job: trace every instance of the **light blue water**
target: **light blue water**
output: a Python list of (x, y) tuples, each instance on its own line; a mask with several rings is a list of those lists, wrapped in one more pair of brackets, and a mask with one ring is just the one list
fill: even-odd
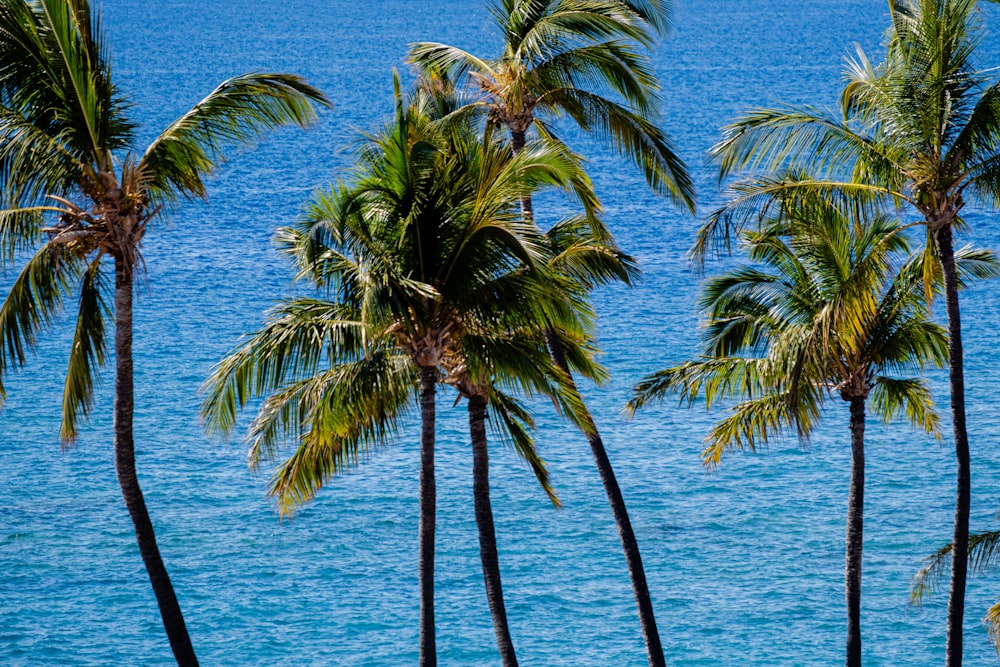
[[(313, 188), (333, 180), (347, 158), (339, 151), (358, 128), (368, 127), (389, 110), (392, 66), (399, 66), (410, 40), (441, 40), (490, 54), (499, 42), (477, 1), (215, 0), (116, 1), (103, 7), (120, 84), (131, 94), (147, 139), (227, 76), (255, 69), (299, 72), (329, 93), (337, 107), (312, 132), (282, 132), (228, 164), (211, 184), (209, 205), (185, 205), (168, 225), (153, 231), (145, 249), (150, 275), (136, 312), (136, 436), (139, 471), (164, 556), (204, 665), (407, 665), (417, 658), (417, 433), (326, 488), (294, 521), (280, 523), (263, 493), (265, 480), (249, 477), (241, 444), (210, 441), (199, 428), (197, 388), (209, 369), (287, 288), (289, 275), (269, 246), (274, 227), (291, 222)], [(714, 416), (668, 404), (626, 423), (618, 414), (637, 378), (695, 353), (697, 277), (683, 260), (698, 223), (648, 194), (637, 177), (601, 148), (582, 142), (620, 244), (640, 258), (647, 276), (638, 289), (600, 292), (601, 340), (614, 381), (588, 392), (633, 516), (670, 665), (829, 665), (842, 661), (844, 520), (848, 484), (847, 409), (831, 403), (825, 426), (806, 450), (789, 440), (760, 455), (734, 456), (715, 474), (703, 472), (696, 454)], [(59, 452), (58, 419), (68, 328), (63, 326), (46, 339), (37, 356), (9, 385), (9, 400), (0, 416), (0, 665), (171, 664), (170, 654), (115, 480), (110, 443), (110, 379), (101, 393), (99, 409), (74, 450)], [(583, 439), (542, 410), (539, 439), (566, 509), (554, 511), (512, 452), (493, 451), (494, 506), (505, 591), (515, 644), (525, 665), (642, 665), (644, 655), (629, 584), (607, 503)], [(887, 19), (884, 1), (703, 0), (680, 3), (676, 35), (658, 50), (656, 64), (666, 84), (666, 126), (694, 171), (705, 211), (717, 200), (715, 178), (702, 159), (722, 124), (745, 106), (782, 100), (832, 103), (844, 54), (855, 41), (874, 52)], [(954, 465), (947, 441), (869, 425), (863, 620), (867, 665), (925, 665), (943, 659), (945, 594), (919, 610), (906, 605), (909, 580), (924, 556), (950, 538)], [(465, 413), (441, 405), (438, 476), (437, 626), (439, 655), (444, 665), (498, 664), (481, 578), (471, 503), (471, 460), (464, 431)], [(993, 285), (963, 295), (973, 467), (973, 529), (993, 528), (1000, 503), (999, 404), (993, 390), (1000, 305)], [(977, 621), (1000, 592), (1000, 575), (970, 581), (965, 664), (990, 666), (997, 659)], [(995, 214), (970, 216), (978, 243), (1000, 248)], [(981, 53), (983, 64), (1000, 64), (1000, 39), (989, 37)], [(933, 376), (938, 397), (947, 402), (943, 373)], [(1000, 32), (1000, 12), (986, 14), (992, 33)], [(563, 204), (555, 199), (539, 202), (540, 215)]]

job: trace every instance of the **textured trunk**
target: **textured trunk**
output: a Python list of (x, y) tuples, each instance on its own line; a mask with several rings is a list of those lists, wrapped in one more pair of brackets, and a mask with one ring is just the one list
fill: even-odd
[(958, 667), (962, 664), (964, 607), (967, 574), (970, 500), (970, 456), (966, 424), (964, 388), (963, 358), (957, 277), (953, 251), (952, 229), (950, 225), (944, 225), (936, 231), (938, 250), (944, 274), (945, 296), (949, 335), (949, 373), (951, 396), (951, 407), (957, 465), (956, 503), (953, 539), (952, 570), (949, 596), (947, 622), (946, 667)]
[[(587, 436), (596, 464), (614, 516), (630, 576), (649, 664), (652, 667), (663, 667), (665, 663), (662, 646), (658, 632), (640, 553), (622, 494), (601, 438), (588, 410), (587, 417), (590, 432)], [(575, 386), (560, 340), (554, 332), (550, 331), (545, 334), (549, 349), (555, 363), (569, 378), (569, 382)]]
[(420, 393), (422, 428), (421, 435), (420, 510), (419, 543), (419, 562), (418, 571), (420, 594), (420, 638), (419, 667), (436, 667), (436, 649), (434, 615), (434, 553), (436, 514), (436, 490), (434, 473), (435, 419), (435, 395), (437, 379), (437, 372), (435, 367), (425, 367), (420, 370)]
[(503, 667), (517, 667), (517, 661), (508, 625), (503, 596), (489, 488), (489, 469), (486, 432), (486, 398), (473, 396), (469, 398), (469, 421), (473, 455), (474, 499), (475, 515), (479, 535), (480, 551), (486, 592)]
[[(511, 144), (512, 150), (515, 155), (519, 153), (524, 147), (526, 142), (525, 132), (511, 130)], [(524, 218), (529, 221), (533, 221), (533, 208), (532, 199), (530, 193), (521, 197), (520, 202)]]
[(114, 408), (114, 455), (117, 474), (124, 500), (134, 525), (139, 549), (156, 597), (164, 626), (169, 642), (178, 665), (185, 667), (198, 665), (179, 604), (158, 549), (153, 528), (137, 478), (135, 463), (133, 433), (134, 394), (132, 348), (132, 310), (133, 284), (131, 268), (117, 258), (115, 292), (115, 336), (116, 372)]
[(861, 667), (861, 635), (860, 614), (862, 571), (863, 525), (865, 460), (864, 447), (865, 417), (865, 398), (853, 398), (850, 403), (850, 424), (852, 448), (852, 461), (846, 536), (845, 590), (847, 609), (847, 628), (846, 667)]

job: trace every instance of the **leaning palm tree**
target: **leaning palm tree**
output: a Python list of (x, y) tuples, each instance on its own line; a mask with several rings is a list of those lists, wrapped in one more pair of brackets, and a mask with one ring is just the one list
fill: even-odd
[[(487, 110), (489, 125), (508, 128), (514, 152), (522, 149), (532, 128), (545, 140), (558, 141), (550, 120), (566, 114), (581, 128), (596, 134), (639, 167), (652, 188), (693, 210), (694, 190), (686, 168), (657, 124), (660, 104), (657, 81), (645, 50), (670, 27), (670, 4), (664, 0), (599, 0), (591, 3), (572, 0), (498, 0), (489, 8), (505, 41), (502, 54), (493, 59), (479, 57), (458, 48), (438, 43), (412, 44), (409, 58), (425, 72), (441, 74), (460, 84), (464, 82), (478, 94), (478, 105)], [(639, 550), (618, 483), (599, 432), (590, 418), (587, 437), (613, 511), (628, 566), (650, 665), (665, 664)], [(553, 359), (571, 379), (571, 369), (558, 342), (562, 335), (552, 326), (548, 335)], [(528, 216), (534, 215), (531, 195), (522, 198), (522, 208)], [(594, 233), (610, 238), (594, 218)]]
[(284, 442), (296, 443), (296, 453), (278, 468), (270, 489), (284, 511), (311, 498), (330, 477), (396, 439), (401, 413), (416, 395), (421, 409), (420, 539), (420, 665), (436, 665), (433, 604), (435, 505), (434, 467), (435, 393), (445, 366), (474, 323), (494, 321), (498, 305), (510, 302), (519, 283), (506, 277), (520, 267), (543, 267), (542, 250), (532, 225), (524, 223), (516, 207), (519, 197), (545, 184), (566, 187), (580, 175), (574, 157), (551, 147), (533, 146), (516, 156), (489, 133), (481, 140), (450, 126), (443, 131), (426, 105), (436, 103), (421, 92), (404, 104), (397, 85), (395, 118), (384, 131), (362, 142), (353, 181), (318, 193), (299, 227), (279, 231), (279, 244), (305, 277), (327, 293), (327, 299), (291, 299), (273, 313), (264, 327), (219, 364), (208, 381), (204, 411), (211, 429), (230, 432), (238, 412), (253, 395), (268, 395), (249, 431), (252, 465), (275, 456)]
[(752, 264), (709, 280), (700, 303), (709, 313), (703, 358), (653, 374), (639, 383), (628, 409), (634, 411), (649, 401), (677, 391), (689, 405), (703, 394), (708, 408), (733, 396), (743, 400), (707, 435), (703, 461), (715, 467), (724, 453), (735, 448), (755, 449), (780, 432), (793, 429), (801, 439), (810, 437), (827, 398), (837, 395), (849, 404), (852, 460), (848, 508), (845, 583), (847, 614), (846, 665), (861, 667), (860, 617), (866, 409), (872, 409), (884, 422), (901, 413), (915, 426), (936, 434), (938, 421), (925, 383), (921, 379), (889, 377), (912, 367), (945, 363), (947, 341), (943, 329), (927, 320), (920, 254), (902, 263), (906, 244), (898, 221), (881, 215), (869, 221), (853, 219), (826, 201), (800, 203), (757, 231), (742, 234)]
[(726, 246), (732, 233), (779, 193), (823, 191), (858, 200), (886, 199), (915, 211), (927, 229), (927, 253), (937, 255), (943, 269), (945, 302), (948, 321), (951, 407), (957, 465), (956, 505), (953, 541), (955, 547), (948, 608), (946, 663), (951, 667), (961, 665), (970, 495), (970, 458), (966, 422), (962, 341), (953, 230), (963, 223), (961, 213), (968, 200), (996, 206), (1000, 199), (1000, 87), (989, 83), (989, 74), (976, 70), (973, 59), (982, 34), (980, 17), (975, 0), (892, 0), (885, 60), (874, 66), (861, 50), (846, 69), (847, 84), (837, 113), (810, 107), (784, 107), (752, 110), (727, 128), (725, 138), (713, 150), (724, 174), (759, 168), (771, 171), (798, 168), (819, 178), (748, 179), (734, 186), (732, 201), (709, 219), (701, 232), (694, 252), (701, 254), (720, 242)]
[(204, 198), (206, 177), (224, 157), (227, 150), (253, 142), (261, 133), (285, 124), (307, 125), (315, 119), (314, 104), (328, 105), (325, 97), (297, 76), (265, 73), (244, 75), (226, 81), (163, 132), (143, 151), (136, 150), (128, 102), (113, 83), (107, 44), (86, 0), (0, 0), (0, 241), (5, 261), (45, 240), (21, 271), (0, 309), (0, 377), (23, 362), (43, 328), (53, 320), (67, 298), (77, 298), (78, 312), (64, 390), (61, 437), (65, 446), (76, 440), (79, 418), (92, 412), (96, 377), (107, 356), (107, 330), (113, 317), (115, 363), (114, 446), (117, 475), (172, 650), (179, 664), (198, 664), (181, 611), (160, 555), (136, 474), (133, 438), (134, 391), (133, 387), (132, 318), (134, 279), (143, 267), (141, 243), (163, 208), (183, 198)]

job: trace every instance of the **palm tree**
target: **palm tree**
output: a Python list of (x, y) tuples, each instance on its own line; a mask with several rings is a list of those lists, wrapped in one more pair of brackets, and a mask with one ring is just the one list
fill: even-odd
[[(327, 299), (291, 299), (272, 313), (265, 326), (220, 363), (208, 381), (204, 410), (210, 429), (229, 432), (239, 411), (253, 395), (268, 395), (250, 429), (251, 465), (273, 458), (286, 440), (298, 444), (293, 456), (279, 466), (270, 488), (283, 512), (310, 499), (328, 479), (396, 438), (400, 416), (416, 393), (421, 410), (420, 551), (421, 624), (420, 665), (436, 665), (433, 606), (435, 503), (434, 471), (435, 391), (445, 369), (459, 367), (461, 341), (497, 318), (499, 305), (532, 301), (521, 293), (524, 285), (538, 283), (509, 277), (523, 267), (541, 267), (542, 250), (532, 225), (523, 222), (516, 206), (520, 196), (543, 185), (567, 187), (580, 176), (574, 157), (551, 147), (533, 146), (516, 156), (489, 133), (481, 140), (434, 120), (439, 102), (421, 90), (405, 105), (397, 81), (395, 121), (362, 144), (353, 181), (317, 195), (303, 222), (296, 228), (279, 230), (279, 243), (305, 276), (329, 294)], [(507, 322), (532, 314), (533, 307), (507, 313)], [(536, 473), (545, 469), (534, 454)]]
[[(140, 243), (162, 209), (184, 198), (204, 198), (204, 179), (232, 148), (250, 143), (263, 132), (287, 124), (306, 126), (315, 119), (314, 104), (329, 105), (325, 97), (297, 76), (261, 73), (230, 78), (165, 130), (140, 154), (133, 145), (135, 126), (128, 114), (130, 104), (113, 83), (107, 44), (86, 0), (0, 0), (0, 240), (6, 261), (44, 237), (45, 242), (24, 266), (0, 309), (0, 375), (21, 364), (43, 328), (54, 319), (66, 299), (78, 294), (78, 315), (65, 383), (61, 435), (65, 446), (76, 440), (78, 419), (91, 413), (97, 372), (107, 359), (107, 321), (113, 317), (115, 363), (114, 446), (117, 475), (177, 664), (197, 664), (181, 611), (160, 555), (136, 474), (132, 424), (134, 405), (132, 342), (133, 281), (143, 266)], [(44, 227), (46, 215), (55, 219)]]
[[(500, 0), (489, 8), (505, 41), (501, 57), (487, 60), (457, 48), (439, 43), (412, 44), (409, 58), (425, 72), (444, 75), (453, 81), (468, 83), (480, 93), (479, 105), (487, 110), (489, 124), (508, 128), (514, 152), (520, 151), (532, 126), (545, 140), (558, 141), (549, 119), (565, 114), (584, 130), (592, 131), (640, 168), (651, 188), (694, 210), (694, 188), (682, 160), (676, 155), (665, 134), (656, 124), (660, 103), (657, 93), (659, 86), (644, 50), (669, 28), (670, 4), (663, 0), (619, 0), (582, 3), (571, 0)], [(650, 666), (665, 664), (640, 554), (623, 498), (600, 435), (591, 417), (585, 431), (613, 512), (629, 570)], [(560, 345), (561, 334), (552, 326), (547, 334), (552, 358), (572, 381), (571, 368)], [(528, 216), (534, 216), (531, 196), (522, 197), (522, 208)], [(603, 238), (611, 238), (594, 218), (594, 232)]]
[(869, 221), (853, 219), (828, 202), (816, 200), (793, 207), (759, 231), (742, 233), (752, 264), (709, 280), (700, 303), (709, 313), (703, 358), (653, 374), (639, 383), (628, 409), (633, 410), (675, 391), (690, 405), (703, 393), (707, 407), (733, 396), (743, 400), (709, 434), (702, 457), (706, 465), (716, 466), (724, 453), (734, 448), (757, 448), (778, 433), (794, 428), (800, 438), (807, 438), (816, 425), (827, 397), (837, 394), (849, 404), (852, 460), (848, 510), (845, 579), (847, 610), (846, 665), (861, 667), (860, 615), (864, 480), (864, 433), (867, 407), (886, 422), (901, 413), (915, 426), (936, 434), (938, 419), (932, 407), (929, 391), (922, 380), (887, 376), (929, 362), (943, 365), (946, 353), (945, 331), (927, 320), (922, 281), (923, 268), (919, 254), (900, 267), (901, 253), (907, 249), (900, 223), (883, 215)]
[(725, 138), (713, 150), (724, 174), (761, 167), (767, 170), (797, 169), (820, 177), (752, 178), (733, 187), (733, 200), (709, 219), (700, 234), (694, 253), (701, 255), (714, 245), (727, 243), (731, 233), (779, 193), (822, 191), (860, 200), (888, 200), (914, 209), (927, 229), (927, 253), (936, 254), (942, 267), (949, 336), (949, 371), (952, 419), (957, 463), (956, 505), (953, 542), (955, 546), (948, 608), (946, 665), (961, 666), (970, 496), (970, 458), (966, 423), (962, 340), (953, 229), (964, 222), (961, 213), (967, 200), (997, 205), (1000, 193), (1000, 87), (974, 68), (973, 58), (982, 35), (976, 0), (892, 0), (887, 54), (883, 63), (874, 66), (860, 49), (845, 71), (848, 82), (836, 114), (811, 107), (784, 107), (752, 110), (727, 128)]

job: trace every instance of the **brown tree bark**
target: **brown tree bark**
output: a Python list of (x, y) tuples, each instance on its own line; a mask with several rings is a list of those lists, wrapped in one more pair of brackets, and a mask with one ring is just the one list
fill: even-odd
[[(587, 438), (615, 520), (626, 561), (638, 610), (641, 628), (650, 667), (665, 667), (663, 651), (656, 623), (643, 565), (637, 542), (622, 494), (601, 437), (591, 415), (587, 410), (588, 431)], [(546, 338), (551, 355), (557, 366), (566, 374), (575, 391), (575, 385), (560, 340), (555, 332), (547, 331)]]
[(421, 438), (421, 464), (419, 488), (420, 500), (419, 553), (418, 575), (420, 592), (420, 631), (419, 667), (436, 667), (436, 645), (434, 615), (434, 559), (436, 516), (436, 491), (434, 465), (435, 427), (435, 396), (437, 380), (437, 370), (433, 367), (425, 367), (420, 369)]
[(964, 385), (963, 354), (958, 293), (958, 280), (954, 256), (952, 228), (950, 224), (943, 224), (935, 232), (943, 272), (949, 336), (949, 376), (951, 396), (951, 408), (957, 466), (956, 499), (953, 537), (952, 565), (947, 616), (946, 667), (960, 667), (962, 663), (964, 610), (968, 562), (969, 517), (970, 511), (970, 454), (966, 424)]
[(850, 402), (850, 422), (852, 453), (851, 477), (847, 518), (845, 574), (845, 592), (847, 611), (846, 667), (861, 667), (862, 645), (860, 616), (862, 572), (863, 528), (865, 465), (864, 443), (865, 423), (865, 398), (853, 398)]
[(481, 396), (473, 396), (468, 399), (470, 434), (473, 454), (474, 504), (485, 587), (503, 667), (517, 667), (517, 660), (508, 625), (503, 596), (489, 486), (489, 468), (486, 431), (486, 416), (487, 400)]
[(132, 269), (122, 258), (116, 258), (115, 305), (115, 338), (116, 372), (114, 408), (114, 455), (117, 475), (124, 500), (134, 525), (139, 549), (157, 601), (166, 633), (177, 664), (182, 667), (196, 667), (198, 663), (176, 595), (158, 549), (154, 531), (137, 478), (135, 463), (133, 432), (134, 395), (132, 345), (132, 314), (133, 282)]

